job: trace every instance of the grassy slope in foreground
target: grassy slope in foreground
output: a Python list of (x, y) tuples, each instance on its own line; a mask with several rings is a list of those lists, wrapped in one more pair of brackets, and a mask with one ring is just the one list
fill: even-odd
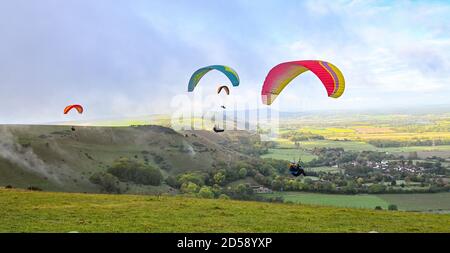
[(450, 232), (450, 215), (425, 214), (357, 209), (336, 208), (316, 206), (234, 201), (228, 200), (215, 200), (174, 197), (141, 196), (35, 192), (1, 189), (0, 194), (0, 232), (66, 232), (70, 231), (89, 232), (366, 232), (374, 230), (381, 232)]

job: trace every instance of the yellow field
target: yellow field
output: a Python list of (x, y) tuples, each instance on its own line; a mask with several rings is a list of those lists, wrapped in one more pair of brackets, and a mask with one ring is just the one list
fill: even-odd
[(320, 135), (327, 139), (334, 140), (348, 140), (359, 141), (382, 140), (402, 141), (425, 140), (450, 140), (450, 132), (400, 132), (394, 128), (381, 127), (365, 126), (356, 126), (358, 127), (340, 128), (301, 128), (295, 131), (301, 133), (310, 133)]

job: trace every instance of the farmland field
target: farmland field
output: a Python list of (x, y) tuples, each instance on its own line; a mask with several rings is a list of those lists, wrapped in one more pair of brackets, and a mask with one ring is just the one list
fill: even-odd
[[(34, 192), (19, 190), (8, 190), (0, 189), (0, 232), (67, 232), (71, 231), (86, 232), (368, 232), (374, 230), (380, 232), (450, 232), (450, 215), (411, 213), (391, 211), (384, 211), (291, 204), (251, 202), (242, 201), (202, 199), (182, 197), (156, 196), (121, 195)], [(374, 203), (384, 203), (375, 198)]]
[(450, 158), (450, 145), (426, 146), (391, 147), (379, 148), (365, 142), (351, 141), (340, 141), (324, 140), (306, 141), (300, 142), (300, 149), (295, 147), (294, 143), (286, 139), (277, 139), (277, 141), (279, 148), (275, 148), (269, 149), (269, 153), (260, 157), (265, 158), (271, 158), (289, 161), (296, 157), (297, 160), (299, 156), (303, 159), (302, 160), (307, 162), (317, 157), (316, 156), (307, 151), (316, 148), (342, 148), (347, 151), (374, 151), (387, 152), (408, 157), (409, 152), (416, 152), (419, 157), (423, 159), (429, 157), (435, 156), (445, 158)]
[[(450, 152), (450, 114), (442, 112), (435, 114), (410, 114), (360, 115), (343, 115), (303, 116), (291, 118), (284, 120), (280, 128), (279, 134), (279, 138), (275, 140), (278, 143), (280, 148), (295, 148), (294, 144), (290, 138), (294, 136), (321, 136), (325, 140), (313, 139), (306, 141), (300, 141), (301, 148), (311, 149), (316, 147), (343, 148), (346, 150), (352, 150), (383, 151), (396, 153), (405, 152), (441, 152), (437, 155), (442, 155), (446, 157), (450, 156), (443, 152)], [(370, 144), (368, 144), (373, 141), (390, 143), (394, 142), (399, 143), (406, 147), (394, 147), (378, 148)], [(430, 144), (429, 146), (416, 146), (418, 142)], [(431, 143), (436, 143), (436, 145), (431, 145)]]
[(388, 207), (389, 203), (378, 196), (365, 194), (363, 195), (349, 195), (327, 194), (315, 193), (293, 192), (277, 192), (272, 194), (265, 194), (265, 196), (271, 197), (278, 196), (282, 196), (284, 199), (284, 201), (288, 201), (296, 203), (318, 205), (332, 206), (341, 207), (364, 208), (373, 209), (377, 206), (381, 206), (384, 210)]
[(307, 172), (309, 171), (318, 172), (324, 172), (335, 173), (339, 173), (343, 171), (343, 169), (340, 169), (336, 167), (331, 167), (323, 166), (321, 167), (315, 167), (305, 168), (306, 173)]
[(435, 193), (413, 194), (390, 194), (370, 195), (366, 194), (356, 195), (347, 195), (329, 194), (315, 193), (293, 192), (278, 192), (271, 194), (264, 194), (269, 197), (278, 196), (282, 196), (285, 201), (290, 201), (295, 203), (321, 205), (343, 207), (366, 208), (372, 209), (380, 205), (383, 209), (387, 208), (389, 204), (396, 204), (399, 210), (410, 211), (420, 211), (443, 210), (450, 211), (450, 193)]
[(372, 145), (368, 144), (364, 142), (350, 141), (339, 141), (325, 140), (321, 140), (319, 141), (309, 141), (301, 142), (301, 147), (306, 149), (321, 148), (325, 147), (330, 148), (342, 148), (345, 150), (351, 150), (360, 151), (364, 150), (371, 151), (378, 149)]
[(446, 192), (444, 193), (438, 193), (416, 194), (381, 194), (377, 196), (386, 201), (392, 204), (396, 204), (400, 210), (406, 210), (420, 211), (437, 210), (443, 210), (450, 211), (450, 192)]
[(317, 157), (308, 152), (296, 149), (269, 149), (269, 153), (261, 156), (261, 158), (269, 158), (282, 160), (291, 161), (298, 160), (300, 156), (303, 162), (308, 162)]

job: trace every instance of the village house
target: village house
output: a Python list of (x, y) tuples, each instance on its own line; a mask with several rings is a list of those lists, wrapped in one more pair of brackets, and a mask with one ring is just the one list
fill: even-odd
[(254, 193), (272, 193), (274, 192), (270, 189), (262, 186), (251, 186), (253, 190)]

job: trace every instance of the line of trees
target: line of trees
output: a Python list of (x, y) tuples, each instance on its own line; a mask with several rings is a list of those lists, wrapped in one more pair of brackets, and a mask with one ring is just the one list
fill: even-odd
[(95, 173), (89, 178), (90, 182), (99, 186), (103, 192), (112, 193), (121, 193), (122, 191), (121, 182), (126, 183), (132, 183), (140, 185), (148, 185), (157, 186), (161, 185), (163, 180), (163, 176), (160, 170), (147, 164), (141, 163), (137, 161), (126, 158), (119, 158), (105, 171)]

